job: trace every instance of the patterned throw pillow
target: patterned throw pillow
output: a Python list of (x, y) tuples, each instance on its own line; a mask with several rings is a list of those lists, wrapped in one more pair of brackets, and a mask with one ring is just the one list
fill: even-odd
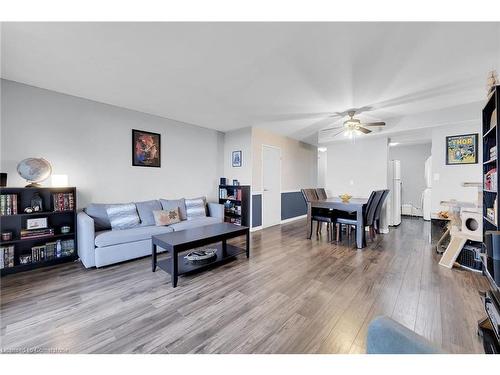
[(187, 216), (187, 220), (190, 220), (195, 219), (201, 217), (206, 217), (206, 199), (205, 197), (201, 197), (199, 198), (189, 199), (185, 199), (186, 212)]
[(179, 212), (179, 208), (174, 208), (176, 209), (168, 210), (154, 210), (153, 213), (156, 226), (164, 226), (169, 225), (180, 222), (181, 221)]
[(136, 207), (134, 203), (130, 203), (128, 204), (121, 204), (111, 205), (107, 206), (106, 210), (111, 226), (112, 230), (119, 230), (132, 228), (138, 226), (140, 222)]

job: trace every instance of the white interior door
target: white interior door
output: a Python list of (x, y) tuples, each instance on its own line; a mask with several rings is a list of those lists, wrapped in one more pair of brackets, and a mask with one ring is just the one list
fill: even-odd
[(281, 223), (281, 153), (280, 149), (276, 147), (263, 145), (262, 150), (262, 186), (263, 190), (262, 195), (262, 223), (263, 227), (267, 227), (279, 224)]

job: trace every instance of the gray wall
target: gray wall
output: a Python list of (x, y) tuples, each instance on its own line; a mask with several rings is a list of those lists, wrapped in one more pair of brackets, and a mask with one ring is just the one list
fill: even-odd
[(426, 159), (431, 155), (431, 143), (424, 143), (426, 144), (404, 145), (400, 145), (389, 148), (389, 160), (401, 160), (402, 202), (402, 204), (411, 204), (417, 208), (421, 208), (421, 197), (425, 187), (424, 168)]
[[(78, 188), (79, 208), (91, 202), (124, 202), (166, 197), (192, 197), (205, 195), (213, 202), (217, 197), (218, 178), (223, 175), (223, 134), (216, 131), (134, 111), (8, 81), (1, 80), (1, 171), (8, 173), (9, 186), (23, 186), (27, 183), (16, 174), (16, 164), (26, 157), (43, 157), (51, 162), (54, 174), (68, 174), (70, 184)], [(161, 133), (161, 168), (132, 167), (131, 162), (131, 128)], [(50, 179), (43, 184), (50, 187)]]

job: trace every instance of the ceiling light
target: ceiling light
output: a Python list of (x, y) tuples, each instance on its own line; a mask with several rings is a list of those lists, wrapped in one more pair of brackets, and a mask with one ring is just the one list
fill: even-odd
[(393, 147), (399, 145), (399, 142), (390, 142), (389, 145), (389, 147)]

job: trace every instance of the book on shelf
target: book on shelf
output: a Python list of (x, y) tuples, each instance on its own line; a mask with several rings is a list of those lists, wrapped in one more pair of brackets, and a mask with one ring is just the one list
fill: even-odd
[(53, 200), (54, 212), (66, 211), (70, 210), (74, 210), (74, 197), (73, 193), (53, 193)]
[(490, 161), (492, 159), (496, 159), (497, 155), (497, 146), (492, 146), (494, 147), (490, 148), (489, 153), (490, 156), (489, 157)]
[(9, 268), (14, 266), (14, 247), (15, 246), (12, 245), (8, 246), (4, 246), (0, 247), (0, 269)]
[(18, 203), (17, 194), (3, 194), (1, 195), (0, 196), (0, 215), (4, 216), (9, 215), (14, 215), (18, 214)]
[(34, 238), (38, 238), (52, 236), (54, 235), (54, 229), (52, 228), (46, 228), (42, 229), (34, 229), (30, 230), (26, 229), (21, 229), (20, 234), (21, 239)]
[(220, 199), (224, 199), (228, 198), (228, 196), (227, 189), (223, 188), (222, 187), (219, 191), (219, 197)]
[(496, 168), (494, 168), (490, 170), (484, 175), (484, 185), (486, 190), (495, 191), (497, 191), (497, 172)]

